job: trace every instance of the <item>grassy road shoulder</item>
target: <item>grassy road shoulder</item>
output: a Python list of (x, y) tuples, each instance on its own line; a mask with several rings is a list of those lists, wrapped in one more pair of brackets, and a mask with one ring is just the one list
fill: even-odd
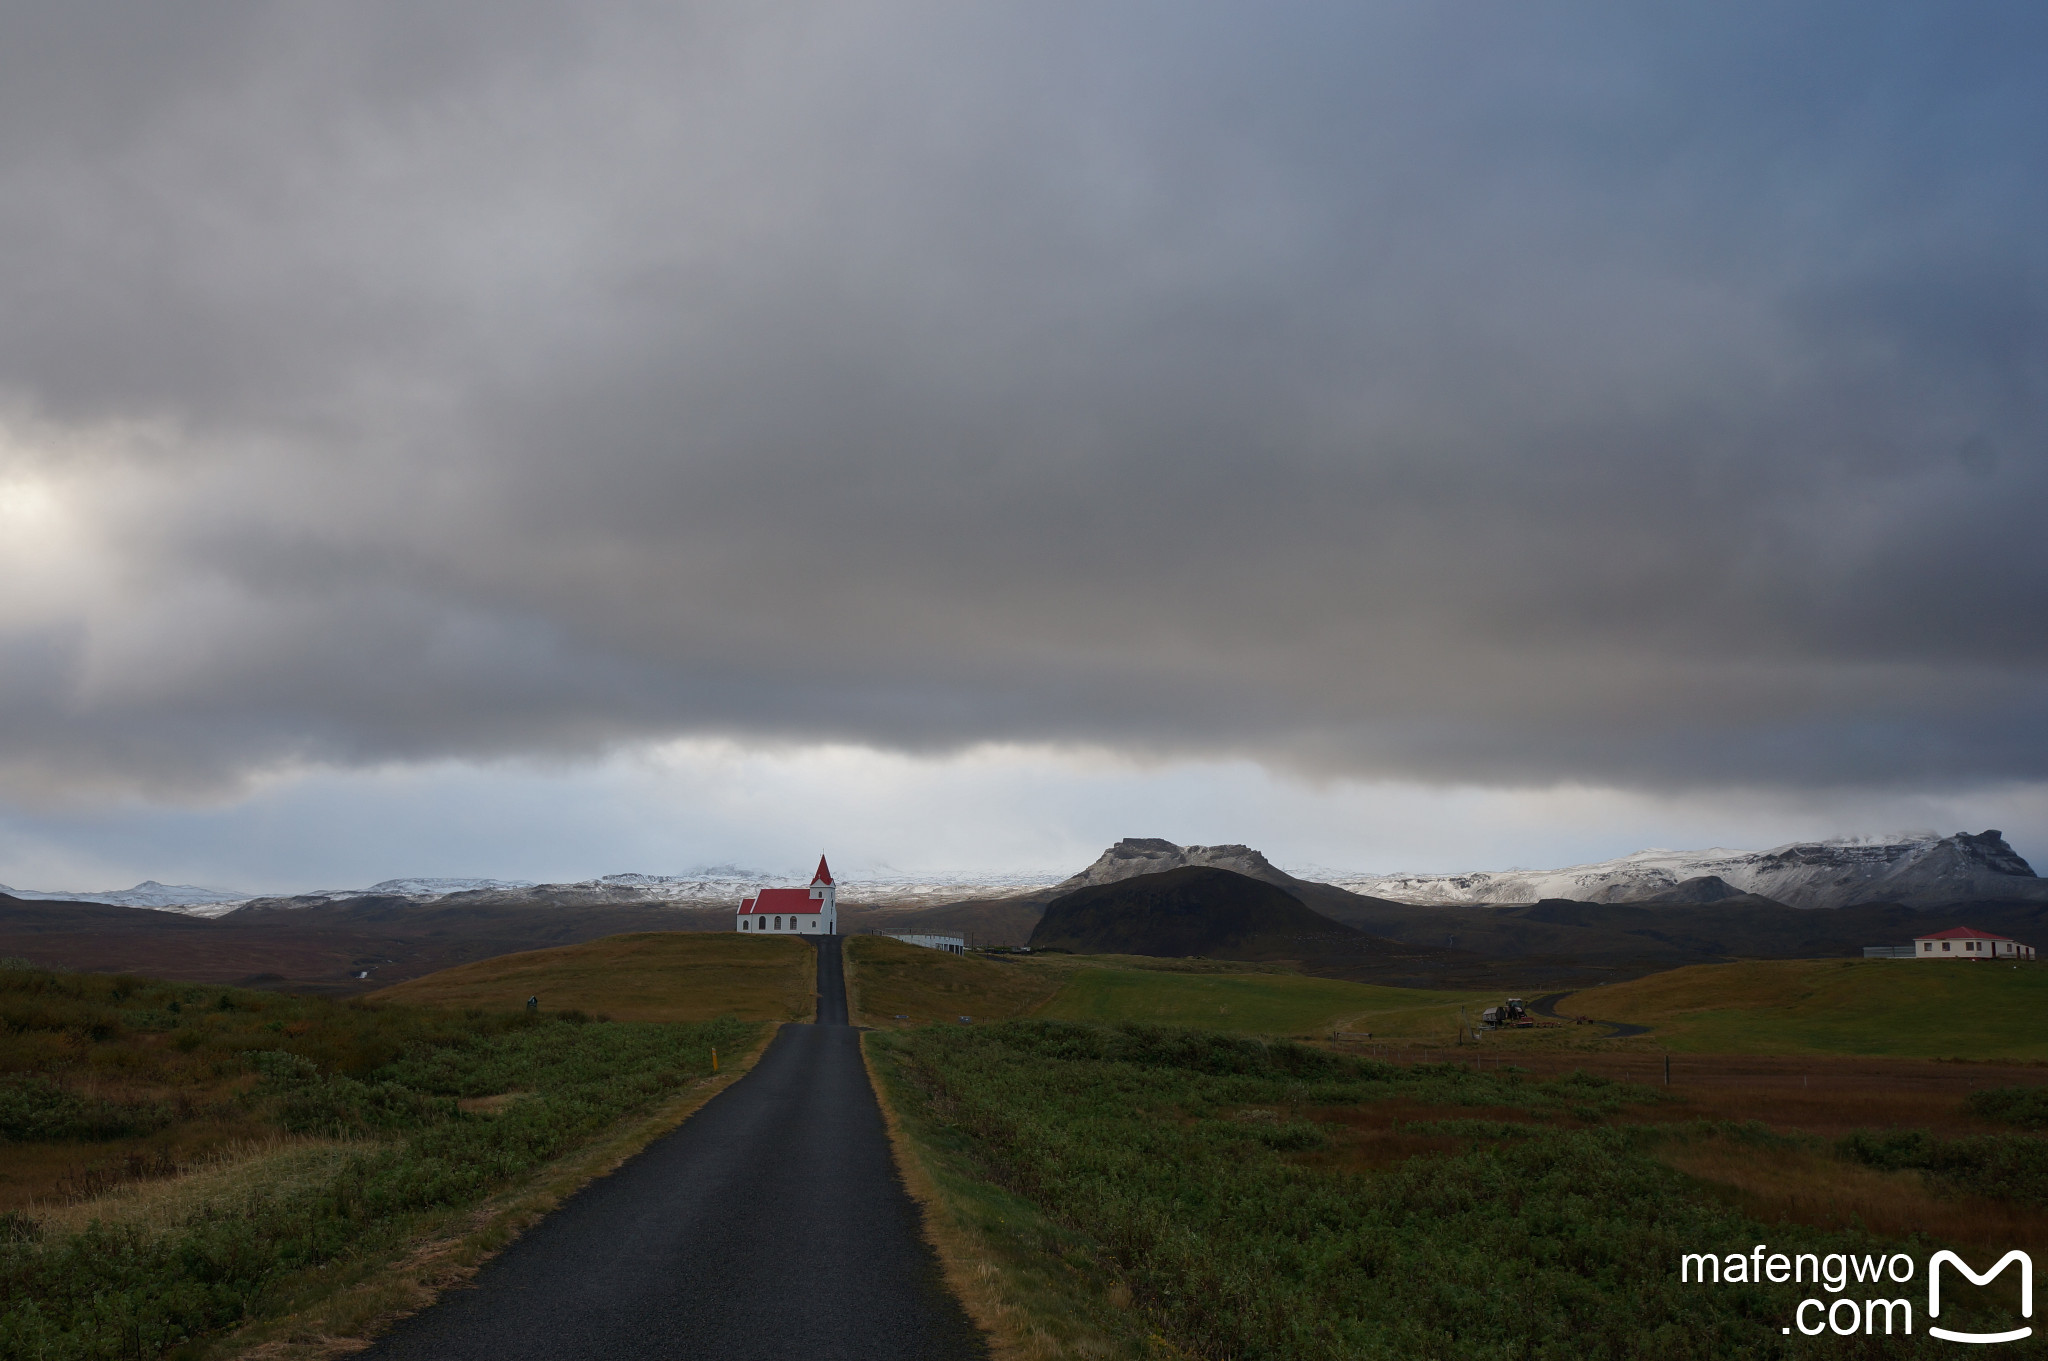
[(1084, 1235), (1057, 1222), (1035, 1203), (1001, 1186), (999, 1171), (983, 1161), (972, 1139), (945, 1119), (945, 1101), (921, 1079), (898, 1035), (873, 1032), (863, 1036), (863, 1055), (889, 1129), (899, 1171), (923, 1209), (927, 1235), (938, 1253), (949, 1285), (987, 1336), (998, 1361), (1052, 1361), (1064, 1357), (1161, 1358), (1182, 1356), (1131, 1310), (1129, 1291), (1096, 1268), (1101, 1248)]

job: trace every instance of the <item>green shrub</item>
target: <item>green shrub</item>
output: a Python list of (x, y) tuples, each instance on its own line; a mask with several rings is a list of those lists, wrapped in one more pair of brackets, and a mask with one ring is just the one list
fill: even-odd
[[(1653, 1138), (1632, 1127), (1566, 1128), (1560, 1119), (1593, 1105), (1608, 1109), (1660, 1100), (1652, 1091), (1581, 1074), (1548, 1083), (1445, 1064), (1400, 1068), (1290, 1045), (1144, 1026), (1104, 1028), (1021, 1022), (969, 1028), (939, 1027), (869, 1037), (882, 1063), (896, 1062), (951, 1133), (966, 1138), (988, 1176), (1093, 1247), (1082, 1256), (1122, 1284), (1159, 1334), (1185, 1355), (1300, 1361), (1342, 1358), (1746, 1358), (1795, 1354), (1783, 1331), (1800, 1296), (1794, 1286), (1681, 1286), (1676, 1265), (1684, 1252), (1745, 1250), (1756, 1242), (1802, 1239), (1800, 1250), (1845, 1250), (1862, 1238), (1789, 1228), (1761, 1229), (1649, 1156)], [(1345, 1171), (1321, 1161), (1338, 1125), (1306, 1118), (1314, 1112), (1396, 1098), (1420, 1105), (1516, 1108), (1530, 1120), (1444, 1120), (1414, 1127), (1468, 1141), (1461, 1151), (1426, 1153), (1374, 1172)]]
[(163, 1103), (120, 1103), (79, 1094), (39, 1075), (21, 1075), (0, 1082), (0, 1140), (41, 1141), (100, 1141), (146, 1134), (170, 1123), (172, 1109)]
[(1968, 1105), (1975, 1113), (2030, 1129), (2038, 1129), (2048, 1125), (2048, 1086), (1987, 1089), (1970, 1095)]
[(1987, 1135), (1944, 1140), (1922, 1131), (1857, 1132), (1837, 1142), (1839, 1156), (1889, 1171), (1910, 1169), (1928, 1172), (1959, 1188), (2048, 1206), (2048, 1140), (2028, 1135)]
[[(293, 1196), (256, 1201), (230, 1214), (202, 1212), (168, 1232), (95, 1223), (82, 1234), (42, 1237), (25, 1217), (0, 1220), (0, 1361), (159, 1356), (191, 1339), (281, 1309), (295, 1273), (395, 1246), (419, 1213), (467, 1207), (709, 1071), (711, 1047), (740, 1050), (759, 1027), (726, 1019), (705, 1025), (599, 1024), (585, 1021), (345, 1010), (326, 1002), (336, 1032), (278, 1043), (279, 1034), (258, 1029), (233, 1059), (262, 1078), (242, 1101), (282, 1130), (354, 1137), (363, 1141), (325, 1184)], [(0, 1087), (0, 1121), (45, 1137), (81, 1138), (138, 1117), (126, 1108), (101, 1109), (46, 1078), (27, 1078)], [(338, 1055), (343, 1066), (408, 1032), (414, 1040), (360, 1076), (334, 1071), (311, 1054)], [(459, 1096), (528, 1092), (493, 1115), (463, 1113)], [(262, 1010), (272, 998), (230, 998), (226, 1014)]]

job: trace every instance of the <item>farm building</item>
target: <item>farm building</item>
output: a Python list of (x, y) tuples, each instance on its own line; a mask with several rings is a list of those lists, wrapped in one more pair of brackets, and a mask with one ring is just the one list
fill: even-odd
[(2007, 960), (2032, 960), (2035, 956), (2035, 949), (2012, 940), (1966, 927), (1959, 927), (1914, 939), (1913, 957), (1922, 959)]
[(736, 916), (736, 930), (744, 932), (772, 932), (786, 934), (834, 934), (836, 930), (836, 887), (825, 858), (822, 854), (814, 877), (807, 888), (777, 888), (761, 890), (756, 896), (744, 899)]
[(944, 935), (889, 932), (876, 933), (914, 945), (962, 955), (965, 951), (965, 941), (963, 937)]

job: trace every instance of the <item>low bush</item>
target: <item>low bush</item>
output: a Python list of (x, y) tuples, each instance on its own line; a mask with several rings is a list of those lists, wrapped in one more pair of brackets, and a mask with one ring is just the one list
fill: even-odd
[(1857, 1132), (1837, 1141), (1837, 1154), (1854, 1161), (1889, 1170), (1917, 1169), (1939, 1177), (1958, 1190), (2048, 1206), (2048, 1139), (2024, 1135), (1995, 1135), (1942, 1139), (1922, 1131)]
[(1978, 1114), (2030, 1129), (2048, 1128), (2048, 1086), (2017, 1088), (1996, 1088), (1973, 1093), (1969, 1099), (1969, 1107)]
[(161, 1102), (119, 1102), (83, 1095), (40, 1075), (20, 1075), (0, 1082), (0, 1140), (41, 1141), (101, 1141), (146, 1134), (168, 1125), (174, 1112)]

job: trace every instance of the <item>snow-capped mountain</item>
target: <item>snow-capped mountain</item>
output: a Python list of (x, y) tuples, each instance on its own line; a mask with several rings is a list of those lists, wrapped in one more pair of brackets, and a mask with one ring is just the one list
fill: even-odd
[(436, 897), (451, 893), (495, 889), (520, 889), (533, 887), (532, 881), (508, 881), (484, 878), (414, 878), (385, 879), (364, 890), (340, 891), (341, 896), (355, 896), (359, 894), (388, 894), (404, 896)]
[[(943, 872), (937, 874), (842, 876), (838, 879), (839, 901), (846, 904), (909, 906), (955, 902), (963, 898), (1006, 896), (1048, 887), (1060, 880), (1056, 874)], [(535, 892), (604, 890), (614, 897), (628, 891), (643, 900), (693, 906), (729, 906), (765, 887), (801, 886), (809, 877), (788, 877), (728, 865), (681, 875), (614, 874), (579, 883), (537, 886)]]
[(83, 892), (26, 890), (0, 885), (0, 893), (24, 900), (85, 902), (129, 907), (167, 910), (202, 916), (217, 916), (233, 910), (252, 897), (249, 893), (184, 885), (166, 885), (154, 880), (147, 880), (129, 889), (116, 891)]
[(1211, 867), (1227, 869), (1250, 877), (1284, 885), (1297, 881), (1271, 864), (1261, 852), (1241, 844), (1183, 846), (1160, 838), (1126, 838), (1114, 844), (1086, 868), (1056, 885), (1062, 892), (1185, 867)]
[[(1299, 877), (1278, 869), (1258, 851), (1245, 845), (1182, 846), (1161, 839), (1131, 838), (1118, 842), (1080, 873), (978, 872), (841, 876), (839, 901), (851, 905), (911, 908), (1080, 888), (1189, 865), (1222, 867), (1301, 892), (1323, 883), (1360, 894), (1414, 904), (1522, 903), (1550, 897), (1600, 902), (1709, 902), (1748, 893), (1799, 907), (1829, 907), (1884, 900), (1925, 907), (1974, 899), (2048, 900), (2048, 884), (1994, 831), (1944, 837), (1932, 832), (1790, 844), (1761, 852), (1719, 848), (1697, 851), (1646, 850), (1608, 861), (1544, 871), (1511, 870), (1440, 874), (1367, 875), (1305, 868)], [(150, 881), (116, 892), (78, 893), (0, 888), (16, 898), (91, 902), (217, 917), (250, 903), (268, 910), (307, 908), (372, 896), (435, 903), (461, 893), (480, 903), (546, 906), (653, 904), (700, 908), (728, 907), (766, 887), (800, 884), (806, 880), (727, 864), (671, 875), (620, 873), (565, 884), (476, 878), (403, 877), (384, 880), (363, 889), (332, 889), (278, 898)]]
[(1755, 894), (1797, 907), (1816, 908), (1886, 900), (1920, 907), (1973, 899), (2048, 899), (2048, 885), (2003, 839), (1996, 829), (1977, 835), (1924, 832), (1790, 844), (1759, 852), (1718, 848), (1700, 851), (1645, 850), (1613, 860), (1546, 871), (1515, 870), (1454, 874), (1318, 875), (1355, 893), (1418, 904), (1509, 903), (1560, 897), (1594, 902), (1707, 901), (1740, 893)]
[[(696, 908), (730, 907), (764, 887), (802, 885), (807, 879), (723, 864), (678, 875), (618, 873), (581, 881), (546, 883), (479, 878), (404, 877), (389, 879), (358, 889), (325, 889), (289, 895), (258, 895), (147, 884), (119, 894), (48, 893), (0, 889), (17, 897), (112, 903), (217, 917), (248, 904), (268, 911), (317, 908), (365, 897), (402, 897), (421, 904), (441, 902), (459, 894), (484, 904), (655, 905)], [(928, 875), (877, 875), (840, 878), (840, 902), (856, 905), (914, 907), (1026, 893), (1055, 884), (1060, 876), (1053, 874), (960, 872)]]

